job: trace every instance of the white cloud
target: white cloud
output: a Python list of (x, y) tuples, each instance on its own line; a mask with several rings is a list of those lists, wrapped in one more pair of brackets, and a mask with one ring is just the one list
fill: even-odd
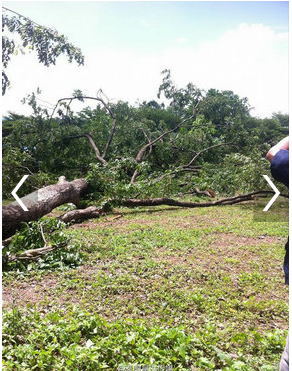
[(139, 19), (138, 21), (140, 25), (147, 27), (149, 27), (151, 25), (150, 22), (147, 21), (143, 19)]
[(8, 72), (12, 87), (3, 98), (3, 114), (9, 110), (21, 113), (28, 113), (27, 109), (19, 104), (20, 99), (38, 86), (43, 90), (42, 99), (54, 103), (61, 97), (68, 96), (77, 88), (89, 95), (95, 95), (98, 89), (102, 88), (109, 98), (116, 100), (127, 100), (131, 102), (155, 99), (161, 79), (160, 72), (165, 68), (171, 68), (173, 80), (181, 87), (191, 81), (201, 89), (216, 88), (220, 90), (232, 90), (241, 97), (248, 97), (251, 106), (256, 108), (251, 114), (263, 117), (269, 116), (276, 111), (288, 112), (288, 33), (278, 33), (268, 27), (258, 24), (249, 25), (241, 24), (235, 29), (229, 31), (213, 42), (202, 42), (197, 46), (191, 47), (190, 43), (169, 49), (163, 49), (159, 52), (144, 54), (142, 49), (138, 52), (134, 52), (108, 49), (98, 50), (86, 56), (86, 64), (83, 68), (68, 64), (65, 59), (57, 61), (57, 65), (47, 68), (37, 63), (33, 55), (17, 56), (11, 61)]
[(184, 37), (178, 37), (177, 40), (178, 43), (183, 45), (188, 43), (188, 39)]

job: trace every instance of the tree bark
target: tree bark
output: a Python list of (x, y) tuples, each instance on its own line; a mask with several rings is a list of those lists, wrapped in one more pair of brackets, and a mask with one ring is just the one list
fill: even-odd
[(85, 209), (73, 210), (66, 213), (59, 217), (58, 219), (66, 223), (73, 221), (75, 222), (81, 220), (97, 217), (103, 212), (103, 208), (98, 208), (94, 206), (91, 206)]
[[(274, 191), (264, 190), (262, 191), (255, 191), (247, 194), (230, 197), (214, 201), (206, 202), (191, 202), (179, 201), (174, 199), (166, 198), (142, 199), (128, 199), (120, 200), (119, 203), (120, 206), (134, 207), (146, 206), (153, 207), (151, 206), (167, 205), (172, 206), (193, 208), (202, 207), (209, 207), (223, 205), (231, 205), (239, 203), (246, 201), (254, 200), (254, 196), (263, 197), (269, 194), (274, 194)], [(78, 221), (98, 217), (105, 211), (101, 206), (100, 208), (93, 206), (86, 208), (87, 209), (70, 211), (66, 213), (59, 217), (59, 219), (65, 222)], [(283, 197), (288, 198), (288, 195), (284, 194), (279, 194)], [(203, 190), (202, 193), (206, 194)], [(211, 196), (209, 193), (208, 191), (208, 195)]]
[(22, 222), (27, 222), (37, 220), (51, 211), (58, 206), (68, 203), (73, 203), (79, 205), (80, 197), (87, 187), (87, 182), (83, 179), (77, 179), (71, 182), (66, 181), (66, 179), (62, 176), (57, 184), (48, 186), (40, 189), (22, 198), (21, 199), (29, 211), (24, 211), (16, 201), (3, 207), (2, 212), (2, 231), (4, 239), (13, 235), (20, 226)]
[[(82, 193), (87, 189), (87, 183), (85, 179), (79, 179), (69, 182), (64, 177), (60, 177), (57, 184), (48, 186), (40, 189), (22, 198), (21, 199), (29, 211), (24, 211), (16, 201), (3, 207), (2, 212), (2, 230), (3, 238), (6, 239), (13, 235), (20, 226), (22, 222), (27, 222), (37, 220), (51, 211), (58, 206), (68, 203), (73, 203), (78, 206)], [(207, 207), (223, 205), (231, 205), (246, 201), (253, 200), (255, 196), (261, 197), (270, 194), (274, 194), (274, 191), (265, 190), (260, 191), (255, 191), (250, 193), (208, 202), (196, 202), (180, 201), (168, 198), (140, 199), (127, 199), (119, 200), (118, 204), (121, 206), (133, 207), (167, 205), (171, 206), (195, 208), (196, 207)], [(104, 207), (91, 206), (85, 209), (81, 209), (67, 212), (58, 218), (65, 222), (75, 221), (97, 217), (104, 211)], [(281, 196), (288, 197), (287, 195), (281, 193)]]
[[(133, 207), (144, 206), (151, 206), (166, 205), (173, 206), (194, 208), (199, 207), (207, 207), (223, 205), (230, 205), (246, 201), (253, 200), (255, 195), (259, 197), (264, 196), (268, 194), (274, 194), (273, 191), (264, 190), (262, 191), (256, 191), (241, 195), (226, 198), (214, 201), (203, 202), (199, 202), (179, 201), (174, 199), (166, 198), (142, 199), (127, 199), (121, 200), (120, 205), (123, 206)], [(287, 197), (287, 195), (281, 194), (282, 197)]]
[(101, 156), (99, 150), (94, 141), (91, 135), (89, 134), (80, 134), (82, 135), (78, 135), (64, 138), (65, 139), (74, 139), (83, 138), (83, 137), (88, 139), (89, 142), (94, 151), (96, 159), (102, 163), (103, 165), (107, 164), (107, 161), (102, 157)]

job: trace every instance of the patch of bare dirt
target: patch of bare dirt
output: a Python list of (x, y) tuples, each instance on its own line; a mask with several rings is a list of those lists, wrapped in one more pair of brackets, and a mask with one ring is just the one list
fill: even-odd
[(25, 305), (29, 303), (36, 304), (46, 299), (50, 299), (50, 296), (52, 296), (55, 288), (59, 281), (59, 276), (48, 275), (43, 277), (41, 281), (37, 281), (31, 280), (28, 282), (14, 284), (7, 286), (3, 285), (2, 290), (2, 307), (9, 307), (20, 304)]
[[(200, 270), (208, 272), (213, 271), (229, 272), (235, 279), (237, 275), (244, 270), (246, 272), (255, 270), (247, 263), (257, 261), (258, 257), (258, 253), (245, 249), (249, 246), (258, 246), (266, 244), (285, 243), (283, 237), (261, 236), (256, 237), (244, 236), (237, 236), (232, 233), (218, 233), (208, 236), (209, 244), (205, 251), (194, 249), (194, 252), (178, 255), (176, 254), (168, 255), (166, 250), (162, 247), (157, 249), (157, 253), (153, 260), (156, 262), (164, 262), (169, 265), (174, 266), (181, 266), (188, 270), (193, 270), (200, 266)], [(57, 300), (58, 303), (63, 303), (69, 298), (63, 297), (55, 297), (55, 291), (60, 287), (61, 277), (57, 275), (49, 274), (38, 280), (32, 279), (28, 282), (4, 285), (2, 291), (2, 299), (3, 307), (10, 307), (18, 304), (25, 305), (29, 303), (33, 304), (37, 304), (45, 301), (49, 303)], [(106, 269), (107, 261), (101, 261), (93, 265), (83, 265), (76, 270), (76, 277), (81, 279), (93, 281), (100, 270)], [(103, 221), (104, 225), (112, 225), (123, 224), (127, 225), (134, 222), (133, 220), (126, 220), (121, 217), (113, 219), (112, 215), (107, 221)], [(82, 228), (84, 227), (93, 228), (102, 223), (96, 223), (96, 220), (91, 220), (83, 224), (76, 224), (73, 228)], [(235, 263), (226, 261), (228, 258), (238, 260)], [(65, 295), (70, 295), (70, 289), (65, 289)], [(146, 219), (144, 224), (149, 224), (154, 223)], [(74, 302), (74, 296), (72, 291), (71, 299), (71, 303)], [(192, 217), (193, 222), (196, 222), (197, 217)], [(139, 220), (140, 225), (144, 220)]]
[[(70, 228), (74, 229), (83, 228), (94, 229), (92, 228), (114, 226), (118, 230), (123, 230), (127, 229), (129, 225), (136, 224), (143, 226), (149, 225), (150, 226), (152, 225), (171, 226), (175, 228), (184, 229), (190, 228), (191, 229), (200, 227), (204, 225), (211, 226), (216, 226), (220, 224), (220, 221), (213, 219), (208, 216), (199, 215), (195, 215), (184, 217), (176, 218), (174, 213), (173, 217), (165, 217), (165, 212), (169, 213), (172, 211), (177, 211), (177, 209), (171, 208), (170, 209), (144, 210), (139, 210), (131, 212), (127, 212), (123, 213), (117, 211), (110, 214), (106, 217), (91, 219), (81, 223), (73, 224)], [(146, 214), (145, 218), (133, 219), (128, 219), (126, 215), (131, 215), (136, 214)], [(159, 218), (152, 219), (148, 219), (147, 216), (153, 214)]]
[(69, 227), (72, 229), (77, 229), (86, 228), (91, 229), (95, 228), (100, 225), (95, 221), (93, 220), (89, 220), (85, 223), (74, 224)]
[(282, 237), (262, 235), (256, 237), (246, 236), (238, 236), (231, 233), (220, 233), (216, 232), (216, 233), (210, 235), (212, 240), (211, 245), (212, 247), (223, 248), (230, 246), (234, 247), (236, 246), (240, 247), (241, 246), (251, 246), (261, 244), (273, 244), (278, 243), (283, 241)]
[[(27, 282), (7, 285), (8, 286), (3, 285), (2, 290), (2, 305), (4, 308), (19, 304), (24, 305), (30, 304), (34, 305), (46, 301), (49, 303), (57, 299), (58, 303), (62, 303), (66, 301), (66, 297), (56, 297), (55, 293), (60, 286), (62, 277), (56, 275), (48, 274), (40, 280), (31, 279)], [(88, 265), (84, 265), (76, 269), (76, 278), (94, 281), (95, 276), (101, 269), (102, 263), (94, 266)], [(72, 295), (72, 302), (73, 304), (74, 300)]]
[[(217, 232), (213, 239), (212, 236), (205, 252), (197, 251), (194, 246), (194, 251), (195, 252), (181, 255), (165, 255), (165, 249), (159, 249), (157, 254), (154, 259), (155, 262), (163, 261), (171, 265), (183, 266), (187, 269), (191, 269), (196, 266), (200, 266), (209, 270), (218, 269), (225, 271), (236, 273), (242, 272), (243, 269), (247, 272), (253, 270), (248, 264), (249, 261), (255, 262), (259, 260), (256, 252), (247, 251), (244, 247), (253, 246), (258, 246), (268, 244), (283, 243), (284, 246), (283, 238), (271, 236), (261, 236), (257, 237), (243, 236), (237, 236), (231, 233), (219, 233)], [(227, 258), (234, 259), (234, 261), (228, 262)]]

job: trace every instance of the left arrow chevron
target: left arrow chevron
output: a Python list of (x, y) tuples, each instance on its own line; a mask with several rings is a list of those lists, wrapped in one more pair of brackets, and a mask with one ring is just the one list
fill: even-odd
[(30, 175), (24, 175), (20, 182), (17, 185), (11, 193), (15, 199), (24, 211), (28, 211), (27, 207), (24, 204), (21, 200), (17, 195), (16, 193), (28, 177)]

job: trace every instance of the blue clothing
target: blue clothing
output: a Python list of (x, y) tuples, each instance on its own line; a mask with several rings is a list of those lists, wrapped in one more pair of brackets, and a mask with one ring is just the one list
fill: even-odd
[(285, 246), (286, 253), (285, 255), (283, 267), (285, 275), (285, 284), (288, 284), (289, 286), (289, 237), (288, 240)]
[(289, 152), (290, 151), (281, 149), (276, 154), (273, 159), (271, 163), (271, 172), (274, 179), (282, 183), (288, 187), (289, 189)]
[[(281, 149), (281, 150), (277, 152), (273, 159), (271, 163), (271, 172), (274, 179), (282, 183), (288, 187), (289, 189), (289, 150), (285, 150)], [(285, 276), (285, 283), (289, 285), (289, 238), (285, 246), (285, 248), (286, 252), (284, 260), (284, 267), (283, 265)]]

